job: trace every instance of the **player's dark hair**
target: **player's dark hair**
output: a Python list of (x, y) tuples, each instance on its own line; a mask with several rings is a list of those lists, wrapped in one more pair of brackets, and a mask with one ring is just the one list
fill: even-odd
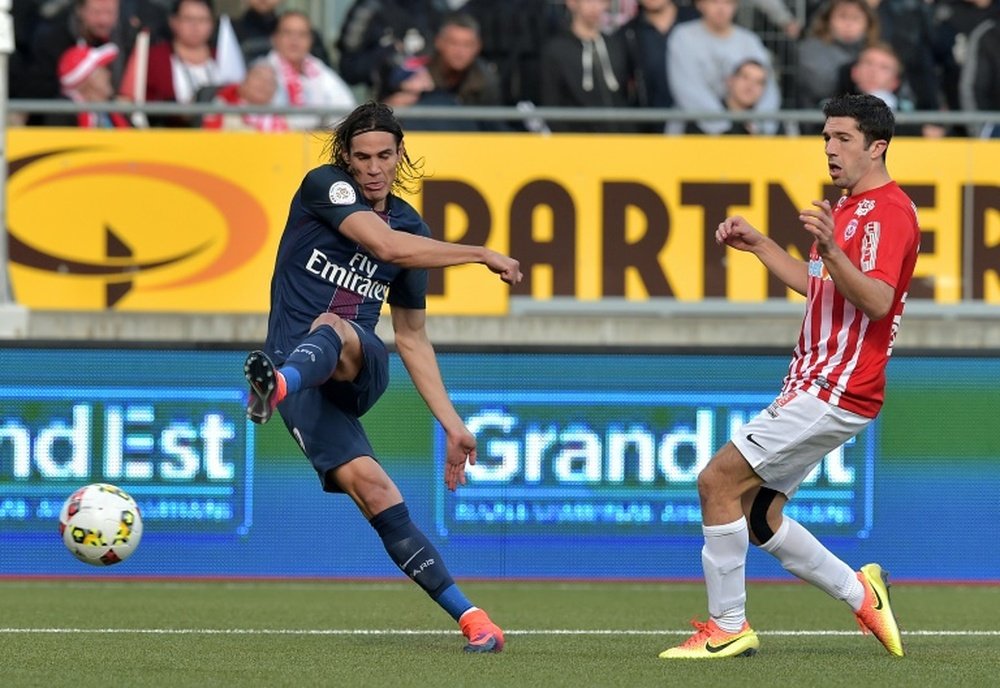
[[(887, 147), (893, 136), (895, 120), (892, 112), (888, 105), (881, 99), (875, 96), (864, 94), (844, 94), (831, 99), (823, 106), (823, 112), (826, 118), (837, 117), (844, 117), (853, 118), (864, 137), (864, 143), (866, 148), (870, 147), (873, 142), (879, 140), (886, 140)], [(883, 162), (886, 158), (887, 148), (882, 154)]]
[(404, 135), (401, 125), (388, 105), (372, 100), (359, 106), (337, 125), (324, 148), (324, 154), (329, 155), (330, 163), (350, 173), (347, 159), (351, 150), (351, 142), (355, 136), (373, 131), (382, 131), (392, 134), (400, 151), (400, 155), (392, 190), (399, 192), (414, 193), (416, 184), (422, 177), (423, 159), (413, 161), (402, 146)]

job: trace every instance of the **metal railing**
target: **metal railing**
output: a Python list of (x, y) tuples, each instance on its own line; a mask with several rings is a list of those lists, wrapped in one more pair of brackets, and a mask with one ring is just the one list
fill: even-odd
[[(396, 113), (404, 122), (409, 119), (524, 123), (530, 120), (565, 122), (651, 123), (683, 122), (701, 120), (744, 122), (763, 121), (780, 122), (787, 125), (820, 124), (825, 120), (819, 110), (782, 110), (765, 113), (747, 112), (687, 111), (675, 109), (578, 108), (536, 107), (527, 110), (514, 107), (442, 106), (412, 106), (396, 108)], [(92, 103), (83, 108), (79, 104), (61, 100), (32, 100), (17, 99), (8, 101), (8, 113), (64, 114), (85, 111), (90, 112), (159, 115), (251, 114), (300, 115), (306, 114), (334, 118), (347, 114), (350, 109), (276, 106), (223, 106), (211, 103), (184, 104), (161, 102), (140, 105), (124, 102)], [(979, 131), (991, 126), (1000, 131), (1000, 111), (956, 112), (897, 112), (896, 121), (899, 125), (935, 124), (963, 126), (972, 131)], [(797, 126), (785, 126), (791, 136), (796, 134)]]

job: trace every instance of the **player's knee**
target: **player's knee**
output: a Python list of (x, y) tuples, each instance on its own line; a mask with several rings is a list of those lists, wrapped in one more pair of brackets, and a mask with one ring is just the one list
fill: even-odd
[(323, 326), (327, 326), (331, 328), (343, 344), (353, 335), (352, 327), (347, 321), (340, 317), (331, 313), (325, 313), (315, 318), (310, 331), (314, 331)]
[(700, 472), (697, 478), (697, 485), (699, 493), (702, 497), (731, 498), (739, 491), (739, 487), (734, 478), (734, 474), (730, 467), (731, 460), (720, 452), (714, 456)]
[(394, 483), (371, 457), (361, 457), (337, 469), (336, 478), (340, 487), (354, 499), (364, 513), (377, 514), (403, 501), (401, 493)]
[(697, 487), (700, 499), (703, 502), (717, 495), (720, 487), (720, 481), (719, 476), (713, 465), (710, 463), (698, 474), (697, 481)]
[(310, 331), (313, 331), (324, 325), (326, 325), (339, 332), (339, 328), (343, 326), (343, 319), (339, 316), (332, 313), (324, 313), (315, 318), (311, 326)]
[(401, 496), (397, 488), (391, 484), (376, 484), (367, 483), (364, 487), (358, 494), (358, 499), (363, 511), (370, 513), (379, 513), (392, 506), (401, 502)]

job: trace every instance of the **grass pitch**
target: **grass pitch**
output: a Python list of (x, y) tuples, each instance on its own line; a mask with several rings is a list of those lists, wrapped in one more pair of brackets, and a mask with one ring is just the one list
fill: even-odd
[(995, 686), (1000, 665), (1000, 587), (894, 585), (892, 598), (904, 632), (907, 658), (894, 659), (871, 637), (862, 637), (845, 607), (806, 585), (750, 584), (750, 618), (761, 637), (762, 649), (755, 658), (697, 662), (657, 660), (657, 653), (688, 635), (687, 618), (705, 616), (703, 586), (692, 584), (648, 584), (466, 583), (462, 588), (507, 630), (507, 649), (500, 655), (472, 656), (461, 653), (463, 640), (452, 621), (410, 583), (260, 582), (0, 581), (0, 687), (170, 686), (388, 686), (394, 688), (440, 686), (740, 686)]

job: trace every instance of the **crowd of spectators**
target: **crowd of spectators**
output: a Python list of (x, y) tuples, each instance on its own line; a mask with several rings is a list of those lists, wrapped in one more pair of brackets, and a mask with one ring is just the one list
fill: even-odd
[[(243, 0), (242, 13), (222, 23), (213, 0), (12, 0), (16, 49), (9, 62), (10, 97), (17, 99), (67, 99), (78, 103), (124, 101), (308, 107), (311, 113), (152, 117), (151, 125), (277, 131), (325, 127), (362, 99), (375, 98), (399, 108), (410, 129), (700, 133), (705, 134), (780, 134), (780, 118), (728, 119), (719, 116), (655, 123), (599, 117), (582, 121), (538, 120), (533, 108), (667, 108), (700, 113), (752, 112), (765, 115), (784, 109), (814, 110), (839, 92), (867, 92), (881, 97), (897, 112), (925, 112), (928, 122), (903, 132), (928, 137), (951, 135), (1000, 136), (1000, 124), (966, 128), (936, 124), (932, 112), (1000, 110), (1000, 0), (810, 0), (793, 4), (782, 0), (353, 0), (336, 36), (325, 38), (305, 13), (282, 7), (282, 0)], [(523, 121), (478, 121), (460, 117), (406, 119), (406, 106), (516, 106), (525, 113)], [(31, 125), (134, 126), (138, 120), (104, 112), (75, 115), (29, 114), (23, 121)], [(235, 51), (223, 50), (225, 30), (234, 34)], [(763, 33), (749, 15), (776, 29)]]

